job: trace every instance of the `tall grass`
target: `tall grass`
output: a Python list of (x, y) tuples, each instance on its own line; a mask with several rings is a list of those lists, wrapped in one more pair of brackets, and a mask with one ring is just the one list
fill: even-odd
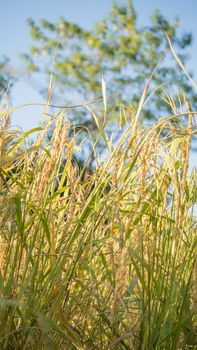
[[(196, 252), (197, 238), (193, 211), (196, 198), (196, 172), (188, 173), (189, 155), (192, 136), (195, 132), (192, 122), (193, 112), (185, 99), (187, 110), (183, 113), (173, 114), (156, 122), (153, 126), (146, 128), (139, 124), (132, 110), (127, 107), (121, 107), (121, 114), (126, 116), (128, 125), (116, 146), (112, 144), (92, 107), (84, 106), (91, 112), (98, 127), (99, 137), (104, 139), (108, 149), (107, 157), (101, 162), (94, 148), (96, 171), (88, 172), (85, 165), (81, 171), (72, 157), (76, 147), (76, 137), (70, 132), (72, 127), (65, 119), (64, 112), (55, 114), (43, 126), (22, 134), (10, 125), (10, 109), (1, 112), (0, 147), (0, 315), (0, 350), (35, 349), (78, 349), (82, 350), (109, 349), (195, 349), (197, 342), (196, 296), (197, 290), (197, 275)], [(53, 136), (48, 138), (48, 131), (54, 122)], [(28, 139), (33, 132), (37, 135), (32, 144)], [(178, 121), (185, 119), (185, 124)]]

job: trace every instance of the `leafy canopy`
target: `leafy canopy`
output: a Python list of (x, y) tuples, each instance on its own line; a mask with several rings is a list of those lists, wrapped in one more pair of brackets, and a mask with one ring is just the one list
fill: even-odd
[[(32, 18), (28, 21), (34, 44), (31, 48), (31, 54), (23, 55), (30, 72), (39, 72), (48, 76), (51, 74), (51, 60), (58, 42), (59, 43), (55, 61), (54, 77), (57, 97), (59, 93), (61, 102), (72, 102), (75, 97), (90, 99), (99, 97), (101, 93), (101, 78), (103, 74), (107, 85), (107, 92), (111, 102), (132, 102), (135, 106), (138, 102), (146, 80), (157, 64), (161, 57), (165, 56), (152, 80), (152, 89), (156, 89), (157, 93), (164, 96), (164, 86), (172, 94), (177, 95), (181, 91), (187, 94), (189, 100), (195, 102), (191, 88), (181, 70), (177, 69), (177, 63), (171, 61), (167, 55), (169, 47), (165, 34), (166, 32), (184, 64), (188, 57), (186, 50), (191, 43), (192, 37), (190, 33), (180, 34), (179, 21), (177, 17), (171, 24), (158, 10), (153, 13), (148, 25), (140, 27), (136, 21), (137, 16), (131, 0), (120, 3), (114, 2), (106, 18), (99, 21), (91, 30), (87, 30), (74, 23), (69, 22), (62, 16), (56, 24), (42, 19), (36, 23)], [(155, 94), (152, 98), (151, 109), (147, 107), (144, 112), (145, 118), (157, 117), (155, 111), (166, 111), (166, 103)], [(162, 85), (165, 81), (166, 85)]]
[(2, 57), (0, 60), (0, 97), (1, 99), (2, 92), (8, 88), (8, 85), (10, 88), (9, 80), (10, 82), (10, 76), (8, 70), (7, 71), (6, 66), (8, 62), (9, 61), (7, 57)]

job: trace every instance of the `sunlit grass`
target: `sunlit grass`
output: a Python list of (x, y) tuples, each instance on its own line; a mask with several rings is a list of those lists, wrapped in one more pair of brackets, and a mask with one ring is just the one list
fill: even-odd
[[(168, 94), (166, 100), (173, 113), (158, 120), (153, 126), (145, 127), (139, 122), (144, 105), (151, 102), (151, 94), (146, 97), (151, 78), (146, 85), (137, 110), (121, 105), (119, 127), (123, 127), (118, 143), (113, 141), (107, 133), (108, 115), (106, 85), (103, 78), (102, 86), (104, 109), (102, 119), (92, 103), (82, 106), (91, 116), (98, 130), (97, 138), (83, 167), (76, 163), (76, 152), (83, 154), (86, 143), (79, 144), (78, 131), (67, 120), (66, 110), (77, 106), (65, 107), (47, 119), (51, 93), (51, 81), (41, 126), (24, 133), (10, 125), (10, 114), (17, 109), (2, 108), (0, 133), (0, 350), (51, 349), (115, 349), (151, 350), (156, 349), (196, 349), (197, 339), (197, 276), (196, 249), (197, 243), (195, 209), (196, 197), (196, 171), (188, 172), (189, 158), (192, 139), (196, 135), (195, 114), (185, 96), (179, 97), (179, 108)], [(101, 155), (97, 143), (105, 144), (105, 153)], [(179, 58), (173, 51), (178, 64), (182, 67)], [(183, 66), (186, 75), (191, 79)], [(93, 166), (90, 170), (90, 159)]]
[[(132, 110), (121, 107), (127, 118), (128, 125), (115, 148), (107, 135), (93, 107), (85, 106), (92, 114), (99, 131), (99, 137), (103, 139), (109, 151), (104, 161), (95, 161), (96, 169), (92, 172), (87, 172), (86, 165), (82, 171), (73, 159), (76, 143), (75, 135), (71, 137), (70, 124), (65, 120), (64, 111), (55, 115), (41, 128), (22, 134), (10, 127), (9, 110), (2, 112), (1, 118), (0, 165), (0, 227), (1, 272), (0, 279), (0, 349), (191, 349), (195, 349), (197, 324), (196, 317), (197, 268), (195, 261), (197, 237), (193, 210), (196, 198), (196, 175), (194, 171), (188, 175), (189, 152), (194, 131), (192, 124), (193, 112), (189, 109), (184, 115), (188, 123), (174, 123), (184, 116), (174, 114), (160, 120), (148, 129), (137, 123)], [(47, 138), (47, 132), (55, 120), (52, 137)], [(33, 143), (29, 143), (29, 134), (38, 133)], [(99, 156), (93, 146), (95, 157)]]

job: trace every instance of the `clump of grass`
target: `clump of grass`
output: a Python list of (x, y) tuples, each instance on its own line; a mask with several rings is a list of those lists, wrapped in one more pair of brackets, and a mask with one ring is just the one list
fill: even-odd
[[(23, 134), (10, 127), (9, 110), (2, 111), (0, 153), (0, 246), (1, 256), (0, 279), (0, 349), (143, 349), (195, 349), (197, 338), (196, 301), (197, 285), (196, 249), (197, 240), (195, 227), (194, 208), (196, 196), (196, 172), (188, 173), (189, 151), (195, 130), (192, 125), (193, 112), (185, 99), (188, 110), (184, 114), (188, 124), (174, 123), (184, 117), (182, 113), (161, 119), (148, 129), (136, 122), (133, 111), (126, 107), (121, 109), (131, 121), (115, 147), (106, 135), (94, 111), (88, 107), (96, 121), (100, 134), (108, 148), (107, 157), (102, 163), (98, 161), (94, 171), (88, 174), (85, 166), (80, 172), (73, 158), (76, 141), (70, 132), (71, 125), (64, 119), (64, 113), (54, 115), (44, 126)], [(47, 132), (54, 119), (56, 124), (51, 138), (47, 139)], [(33, 144), (29, 144), (28, 136), (34, 132), (39, 133)]]
[[(195, 349), (197, 342), (197, 271), (196, 254), (197, 240), (194, 208), (196, 201), (196, 171), (188, 173), (189, 157), (192, 139), (196, 131), (193, 121), (194, 112), (184, 96), (185, 111), (180, 96), (181, 113), (177, 112), (175, 101), (168, 94), (166, 100), (172, 110), (172, 114), (146, 129), (138, 121), (143, 108), (152, 95), (145, 99), (151, 78), (146, 85), (136, 115), (132, 108), (120, 106), (120, 126), (125, 119), (126, 124), (118, 143), (114, 144), (105, 131), (107, 119), (107, 101), (105, 81), (102, 81), (104, 108), (104, 126), (90, 104), (83, 105), (92, 115), (99, 132), (97, 142), (93, 144), (88, 159), (95, 160), (95, 171), (88, 171), (88, 160), (82, 169), (75, 161), (76, 136), (71, 125), (66, 121), (64, 112), (54, 114), (44, 123), (49, 105), (49, 98), (46, 104), (42, 127), (22, 133), (10, 126), (10, 111), (8, 107), (2, 109), (0, 129), (0, 321), (0, 346), (1, 350), (30, 349), (67, 349), (71, 350), (120, 349)], [(101, 161), (95, 144), (102, 138), (107, 150), (105, 159)], [(191, 80), (175, 52), (171, 48), (177, 62)], [(48, 131), (54, 123), (53, 135), (48, 139)], [(28, 138), (33, 133), (37, 134), (32, 145)], [(47, 97), (51, 96), (51, 82)]]

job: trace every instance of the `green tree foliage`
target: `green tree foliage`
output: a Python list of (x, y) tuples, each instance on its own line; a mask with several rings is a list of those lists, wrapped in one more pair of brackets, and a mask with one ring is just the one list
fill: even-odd
[[(164, 56), (153, 78), (151, 85), (151, 90), (156, 90), (152, 97), (151, 110), (149, 106), (144, 110), (143, 115), (146, 119), (157, 118), (160, 112), (165, 112), (167, 108), (164, 88), (176, 99), (177, 94), (184, 92), (191, 101), (195, 102), (191, 87), (183, 73), (178, 67), (175, 60), (170, 59), (169, 52), (169, 45), (165, 34), (166, 32), (184, 64), (188, 57), (186, 50), (191, 43), (192, 37), (190, 33), (181, 34), (179, 27), (179, 21), (177, 17), (171, 24), (158, 10), (153, 13), (148, 25), (139, 27), (135, 10), (131, 0), (120, 3), (114, 2), (106, 18), (95, 24), (92, 30), (87, 30), (74, 23), (68, 22), (62, 16), (57, 23), (51, 23), (42, 19), (37, 23), (29, 18), (29, 25), (34, 44), (31, 48), (31, 54), (24, 55), (27, 66), (30, 72), (45, 72), (48, 77), (51, 73), (51, 63), (57, 43), (59, 43), (55, 61), (54, 76), (56, 92), (61, 96), (61, 102), (65, 103), (74, 102), (75, 96), (87, 99), (97, 98), (101, 96), (101, 79), (103, 75), (107, 85), (108, 102), (113, 104), (120, 102), (132, 103), (135, 109), (142, 93), (146, 80), (160, 60)], [(84, 116), (84, 120), (90, 129), (93, 123)], [(115, 112), (109, 114), (115, 117)], [(157, 96), (162, 95), (163, 99)]]
[(7, 59), (9, 58), (4, 57), (0, 59), (0, 97), (1, 99), (1, 95), (3, 90), (8, 88), (9, 84), (10, 77), (9, 74), (8, 69), (7, 71), (6, 66), (9, 60)]

